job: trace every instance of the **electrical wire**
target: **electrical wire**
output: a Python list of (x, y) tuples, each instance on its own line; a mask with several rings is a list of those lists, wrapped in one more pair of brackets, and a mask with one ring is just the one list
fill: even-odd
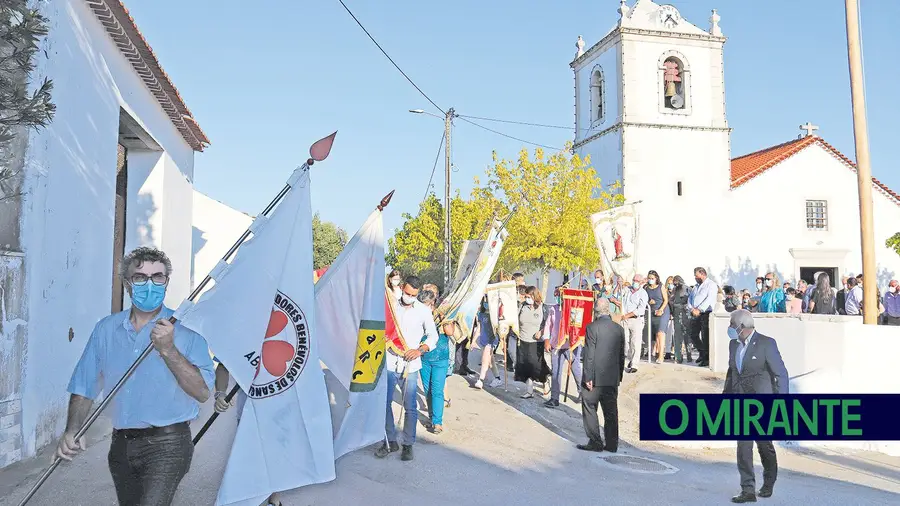
[[(574, 127), (570, 127), (555, 125), (543, 124), (499, 119), (464, 115), (459, 115), (459, 117), (472, 119), (476, 120), (487, 121), (511, 124), (547, 128), (570, 130), (574, 130)], [(588, 129), (580, 129), (583, 130), (590, 130)]]
[(444, 144), (446, 133), (447, 132), (443, 132), (439, 146), (434, 163), (434, 164), (425, 193), (423, 197), (423, 201), (426, 199), (431, 188), (434, 176), (436, 171), (436, 167), (440, 157), (440, 154)]
[(562, 151), (562, 149), (557, 147), (550, 146), (525, 140), (517, 137), (512, 136), (485, 126), (470, 120), (465, 117), (459, 116), (460, 119), (477, 127), (501, 136), (527, 144), (552, 150), (558, 151)]
[(400, 67), (382, 47), (364, 26), (342, 0), (338, 0), (347, 12), (378, 48), (400, 73), (405, 77), (408, 82), (414, 86), (419, 93), (443, 114), (447, 113), (431, 99)]

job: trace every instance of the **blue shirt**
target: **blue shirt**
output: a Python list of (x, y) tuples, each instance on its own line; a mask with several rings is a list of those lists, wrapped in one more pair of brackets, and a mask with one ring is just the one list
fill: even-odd
[[(422, 360), (433, 364), (446, 361), (449, 362), (450, 354), (450, 340), (448, 336), (442, 332), (438, 332), (438, 340), (435, 349), (429, 351), (422, 355)], [(422, 342), (425, 342), (424, 337)]]
[(716, 304), (718, 291), (718, 286), (711, 279), (707, 278), (703, 283), (691, 290), (688, 299), (688, 310), (697, 309), (702, 313), (712, 312)]
[(777, 288), (763, 293), (763, 294), (758, 305), (758, 311), (764, 313), (782, 313), (786, 312), (785, 294), (782, 288)]
[[(110, 406), (113, 427), (117, 429), (159, 427), (195, 419), (199, 413), (199, 403), (183, 391), (158, 352), (153, 350), (113, 399)], [(150, 332), (154, 326), (153, 322), (148, 323), (140, 332), (136, 332), (129, 319), (130, 309), (104, 318), (97, 323), (86, 345), (68, 386), (69, 393), (96, 400), (105, 387), (112, 388), (150, 343)], [(179, 352), (191, 363), (197, 367), (208, 387), (212, 390), (215, 376), (214, 369), (206, 341), (198, 334), (176, 323), (174, 335), (174, 343)], [(174, 312), (164, 306), (156, 319), (169, 318)]]

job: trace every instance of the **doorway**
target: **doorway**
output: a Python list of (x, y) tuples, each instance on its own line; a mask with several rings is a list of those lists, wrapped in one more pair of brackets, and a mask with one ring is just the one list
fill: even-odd
[(800, 279), (805, 280), (808, 284), (812, 285), (816, 283), (815, 274), (819, 272), (825, 272), (829, 277), (830, 285), (834, 287), (839, 284), (838, 271), (837, 267), (800, 267)]
[(120, 275), (121, 263), (125, 253), (125, 233), (127, 210), (127, 149), (122, 143), (118, 144), (114, 213), (113, 248), (112, 299), (111, 313), (122, 312), (124, 295), (123, 279)]

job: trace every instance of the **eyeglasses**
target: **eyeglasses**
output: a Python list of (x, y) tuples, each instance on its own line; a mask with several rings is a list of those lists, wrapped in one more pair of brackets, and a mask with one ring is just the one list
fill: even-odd
[(162, 273), (156, 273), (150, 276), (142, 273), (135, 273), (128, 279), (133, 286), (144, 286), (149, 280), (155, 285), (159, 286), (167, 284), (170, 277)]

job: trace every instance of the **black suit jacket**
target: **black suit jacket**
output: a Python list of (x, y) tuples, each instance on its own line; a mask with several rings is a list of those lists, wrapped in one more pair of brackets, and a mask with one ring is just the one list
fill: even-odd
[(582, 383), (593, 381), (593, 387), (604, 386), (618, 386), (621, 382), (625, 364), (625, 338), (624, 329), (607, 317), (601, 317), (587, 326), (584, 348), (583, 374)]
[(749, 339), (749, 347), (744, 355), (741, 371), (738, 371), (736, 361), (739, 339), (732, 339), (729, 348), (729, 365), (725, 381), (724, 394), (769, 394), (776, 393), (785, 394), (789, 393), (789, 377), (775, 340), (758, 332), (754, 332)]

